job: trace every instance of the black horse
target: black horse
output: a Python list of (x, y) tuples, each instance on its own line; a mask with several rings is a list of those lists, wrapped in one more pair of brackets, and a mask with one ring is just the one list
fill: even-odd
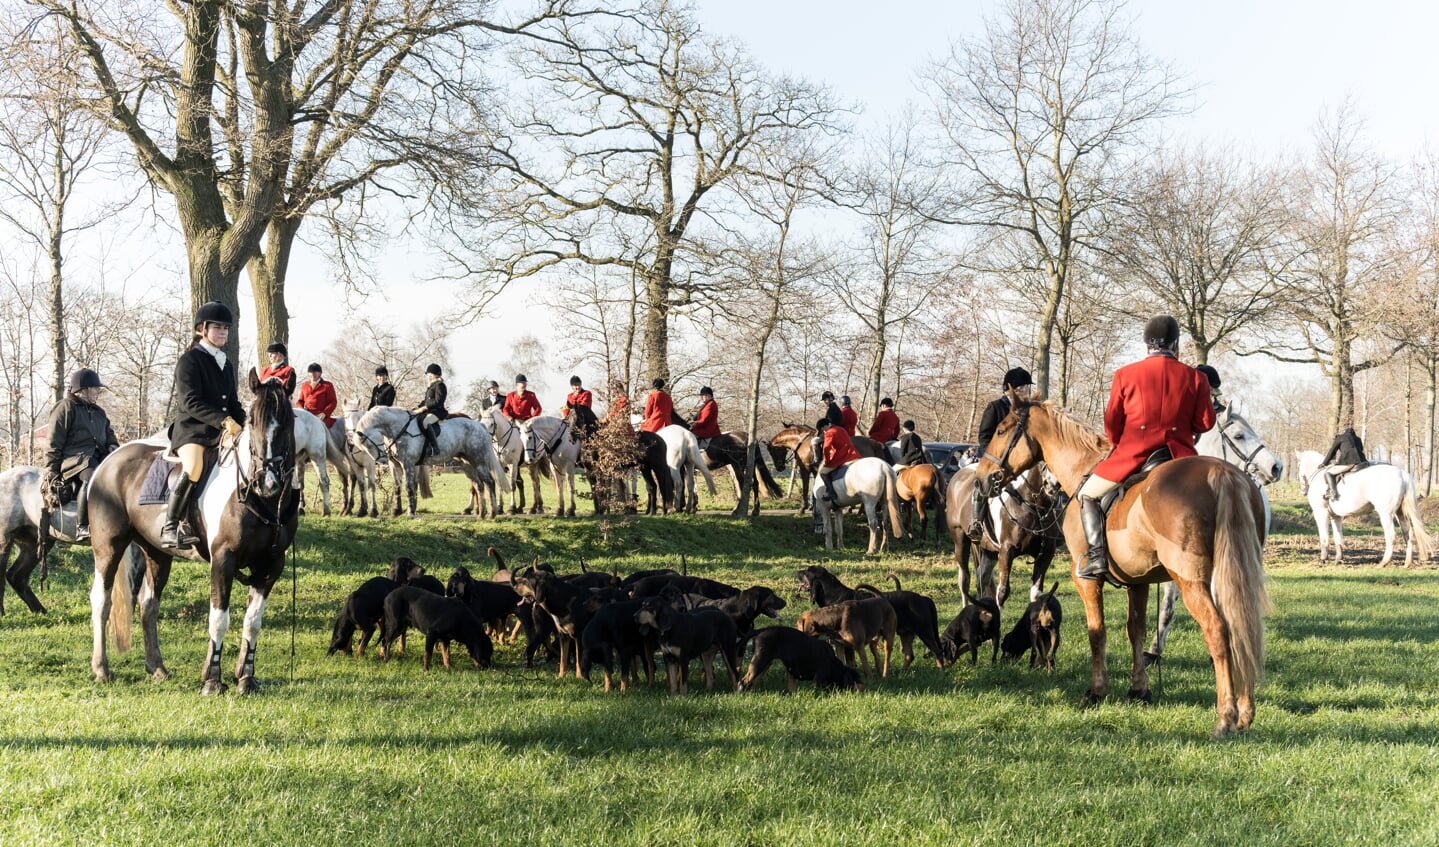
[[(745, 466), (749, 439), (745, 431), (728, 431), (711, 440), (704, 450), (707, 466), (712, 471), (728, 467), (738, 497), (741, 489), (740, 476)], [(756, 484), (762, 484), (771, 498), (777, 499), (784, 496), (784, 492), (773, 477), (761, 454), (757, 453), (755, 466)], [(759, 497), (756, 493), (751, 511), (756, 516), (759, 512)]]
[(99, 467), (91, 483), (90, 512), (95, 571), (91, 592), (93, 636), (92, 669), (98, 682), (113, 679), (107, 660), (105, 626), (113, 626), (117, 650), (128, 650), (135, 598), (130, 573), (116, 578), (127, 547), (133, 543), (142, 551), (146, 570), (139, 590), (147, 670), (157, 681), (169, 677), (159, 650), (157, 627), (159, 601), (168, 579), (174, 555), (210, 563), (209, 649), (202, 673), (203, 694), (224, 692), (220, 669), (223, 641), (229, 625), (231, 590), (236, 580), (249, 587), (236, 672), (237, 690), (244, 695), (257, 690), (254, 669), (256, 647), (268, 593), (283, 572), (285, 553), (293, 539), (298, 520), (298, 496), (290, 484), (295, 459), (294, 416), (283, 387), (274, 382), (259, 383), (252, 368), (248, 385), (255, 396), (245, 429), (235, 441), (223, 443), (217, 461), (196, 500), (194, 528), (201, 540), (194, 549), (182, 551), (162, 547), (158, 542), (165, 504), (139, 505), (140, 493), (154, 458), (169, 445), (157, 440), (133, 441), (119, 448)]

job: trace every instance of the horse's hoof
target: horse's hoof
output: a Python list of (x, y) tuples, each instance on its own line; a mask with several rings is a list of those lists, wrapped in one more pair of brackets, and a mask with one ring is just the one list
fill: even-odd
[(1224, 721), (1220, 721), (1213, 732), (1211, 737), (1215, 740), (1219, 740), (1237, 732), (1236, 727)]
[(171, 676), (170, 672), (162, 666), (151, 672), (151, 680), (155, 683), (159, 683), (167, 681)]
[(1153, 700), (1151, 692), (1147, 690), (1143, 691), (1136, 689), (1130, 689), (1127, 696), (1131, 703), (1139, 703), (1145, 705), (1152, 705)]
[(237, 694), (243, 696), (258, 693), (260, 689), (259, 684), (253, 676), (246, 676), (237, 680), (236, 690)]
[(1154, 653), (1149, 651), (1144, 651), (1142, 654), (1144, 667), (1147, 668), (1161, 661), (1162, 655), (1158, 653)]
[(1099, 704), (1104, 700), (1104, 696), (1097, 694), (1092, 690), (1087, 690), (1080, 700), (1080, 709), (1086, 709)]
[(201, 692), (202, 696), (212, 696), (224, 693), (228, 687), (225, 684), (217, 680), (206, 680), (203, 685)]
[(94, 673), (96, 682), (101, 683), (112, 683), (114, 679), (113, 675), (108, 668), (104, 668), (95, 671)]

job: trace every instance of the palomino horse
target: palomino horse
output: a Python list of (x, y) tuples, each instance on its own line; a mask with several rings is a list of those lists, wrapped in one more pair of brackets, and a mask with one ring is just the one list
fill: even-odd
[(144, 552), (146, 570), (140, 596), (147, 671), (156, 681), (169, 677), (159, 650), (157, 626), (159, 603), (175, 555), (210, 563), (209, 647), (202, 675), (204, 694), (223, 692), (220, 666), (224, 639), (230, 624), (230, 599), (233, 582), (238, 580), (249, 588), (235, 677), (240, 694), (257, 691), (254, 673), (255, 654), (268, 594), (284, 568), (284, 559), (298, 522), (298, 499), (291, 484), (294, 463), (293, 414), (283, 388), (275, 382), (260, 383), (251, 369), (248, 386), (255, 395), (244, 430), (234, 442), (223, 442), (219, 459), (197, 497), (198, 524), (193, 527), (201, 540), (193, 550), (177, 551), (159, 546), (159, 535), (166, 505), (137, 505), (151, 464), (169, 445), (163, 438), (129, 442), (108, 456), (97, 469), (91, 483), (90, 516), (95, 573), (90, 594), (94, 643), (92, 669), (98, 682), (112, 679), (106, 652), (106, 625), (112, 626), (118, 650), (128, 650), (134, 599), (130, 573), (120, 573), (120, 562), (133, 542)]
[(296, 447), (295, 487), (304, 491), (302, 482), (304, 466), (307, 462), (314, 464), (321, 491), (322, 501), (322, 515), (331, 515), (329, 467), (335, 468), (341, 477), (345, 500), (342, 514), (349, 514), (349, 491), (354, 476), (346, 446), (345, 429), (347, 424), (343, 418), (336, 419), (333, 427), (326, 427), (322, 420), (305, 409), (296, 407), (294, 432)]
[[(378, 461), (381, 445), (393, 464), (398, 462), (403, 471), (408, 499), (408, 514), (413, 517), (416, 512), (416, 492), (421, 464), (438, 464), (457, 458), (462, 460), (465, 472), (471, 483), (483, 491), (487, 479), (494, 479), (502, 491), (509, 491), (510, 484), (494, 453), (489, 431), (481, 423), (465, 418), (456, 418), (440, 421), (437, 440), (438, 456), (426, 456), (420, 420), (405, 408), (378, 406), (367, 411), (360, 419), (351, 437), (352, 444), (367, 451)], [(402, 498), (397, 494), (393, 514), (400, 515)]]
[[(800, 476), (801, 498), (801, 514), (811, 508), (811, 478), (818, 466), (817, 455), (815, 448), (816, 432), (813, 428), (790, 424), (786, 424), (769, 442), (769, 450), (777, 471), (785, 471), (788, 453), (795, 453), (795, 464)], [(875, 457), (890, 461), (889, 453), (883, 444), (868, 438), (856, 436), (852, 440), (857, 452), (864, 458)]]
[(936, 541), (941, 540), (940, 527), (944, 520), (945, 506), (942, 482), (937, 468), (927, 461), (911, 466), (896, 466), (897, 494), (902, 504), (905, 532), (909, 534), (912, 510), (917, 509), (920, 515), (921, 527), (919, 539), (922, 543), (927, 536), (929, 521), (929, 508), (936, 509)]
[[(1149, 702), (1152, 697), (1142, 653), (1146, 629), (1145, 611), (1149, 585), (1171, 579), (1179, 583), (1185, 603), (1204, 634), (1216, 674), (1217, 715), (1215, 737), (1248, 729), (1254, 719), (1254, 690), (1262, 674), (1264, 655), (1263, 616), (1270, 606), (1263, 571), (1260, 523), (1264, 512), (1257, 487), (1240, 469), (1212, 457), (1193, 456), (1166, 462), (1126, 489), (1107, 516), (1112, 576), (1129, 587), (1128, 633), (1132, 652), (1131, 699)], [(1042, 460), (1067, 491), (1078, 491), (1086, 474), (1110, 451), (1108, 439), (1078, 423), (1050, 403), (1021, 403), (1001, 422), (975, 472), (987, 494), (994, 495), (1008, 480)], [(1083, 702), (1088, 704), (1107, 696), (1106, 641), (1101, 580), (1074, 580), (1085, 607), (1092, 656), (1091, 683)], [(1077, 507), (1066, 510), (1065, 537), (1074, 563), (1082, 562), (1087, 546)]]
[(1004, 605), (1009, 595), (1013, 561), (1020, 556), (1029, 556), (1034, 563), (1029, 598), (1031, 602), (1039, 597), (1049, 567), (1061, 541), (1064, 504), (1058, 485), (1042, 465), (1031, 467), (1003, 488), (999, 496), (991, 499), (991, 522), (996, 535), (987, 532), (977, 546), (967, 533), (974, 509), (973, 492), (976, 478), (973, 465), (960, 468), (951, 478), (946, 493), (948, 504), (948, 529), (953, 539), (958, 582), (966, 601), (970, 594), (969, 562), (972, 551), (978, 560), (978, 594)]
[(698, 445), (698, 440), (688, 428), (672, 424), (661, 429), (656, 433), (666, 445), (666, 459), (674, 486), (675, 507), (676, 511), (693, 513), (697, 511), (697, 497), (695, 479), (696, 470), (704, 476), (710, 495), (715, 495), (717, 491), (706, 460)]
[(843, 507), (862, 504), (866, 515), (870, 536), (867, 554), (872, 555), (887, 549), (886, 527), (878, 509), (881, 502), (888, 511), (889, 527), (895, 539), (904, 537), (904, 530), (899, 512), (896, 475), (892, 466), (882, 458), (866, 457), (852, 462), (845, 467), (843, 474), (833, 481), (836, 500), (832, 502), (823, 498), (825, 491), (823, 480), (816, 476), (812, 485), (815, 513), (822, 523), (826, 549), (841, 549), (843, 545)]
[(1372, 509), (1377, 513), (1385, 535), (1385, 550), (1378, 567), (1384, 567), (1392, 562), (1396, 524), (1404, 531), (1406, 547), (1405, 567), (1411, 566), (1414, 549), (1418, 548), (1421, 561), (1428, 560), (1432, 544), (1420, 514), (1412, 481), (1406, 471), (1394, 465), (1376, 463), (1344, 474), (1338, 482), (1338, 500), (1326, 500), (1327, 481), (1322, 478), (1322, 455), (1314, 451), (1300, 451), (1298, 455), (1300, 487), (1313, 512), (1320, 540), (1319, 558), (1322, 564), (1327, 558), (1330, 528), (1333, 532), (1336, 564), (1341, 563), (1343, 553), (1342, 518), (1353, 515), (1361, 515)]

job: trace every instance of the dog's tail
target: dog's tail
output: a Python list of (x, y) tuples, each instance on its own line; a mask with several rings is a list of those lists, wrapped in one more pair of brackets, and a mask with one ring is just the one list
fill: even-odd
[(902, 591), (903, 589), (900, 579), (894, 571), (889, 571), (887, 574), (888, 578), (894, 583), (896, 591)]
[(1264, 639), (1263, 616), (1272, 609), (1265, 582), (1259, 531), (1251, 504), (1255, 491), (1251, 482), (1240, 473), (1233, 473), (1228, 465), (1210, 473), (1216, 501), (1214, 547), (1214, 570), (1211, 579), (1211, 589), (1218, 611), (1228, 626), (1231, 675), (1235, 688), (1240, 692), (1252, 692), (1262, 677), (1264, 662)]
[(900, 506), (897, 491), (897, 477), (892, 467), (885, 463), (883, 471), (884, 479), (884, 494), (892, 528), (892, 536), (897, 539), (905, 538), (905, 534), (900, 513)]
[(855, 586), (855, 592), (864, 591), (868, 592), (878, 598), (883, 598), (883, 592), (879, 589), (869, 584), (861, 583)]
[(1433, 542), (1426, 530), (1417, 501), (1414, 486), (1407, 473), (1404, 473), (1405, 490), (1400, 509), (1401, 514), (1406, 524), (1410, 541), (1419, 553), (1421, 562), (1427, 561), (1431, 554)]

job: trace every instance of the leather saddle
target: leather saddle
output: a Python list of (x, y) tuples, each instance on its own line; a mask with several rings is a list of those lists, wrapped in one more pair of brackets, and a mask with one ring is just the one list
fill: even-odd
[(1173, 459), (1171, 452), (1168, 447), (1161, 447), (1152, 453), (1138, 470), (1123, 481), (1121, 485), (1100, 498), (1100, 504), (1105, 513), (1108, 513), (1112, 505), (1124, 496), (1128, 489), (1143, 482), (1158, 466)]

